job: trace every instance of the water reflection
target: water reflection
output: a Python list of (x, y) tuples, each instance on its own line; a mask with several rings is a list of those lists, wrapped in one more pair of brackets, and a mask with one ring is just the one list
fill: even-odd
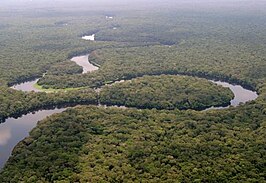
[(22, 83), (12, 86), (11, 88), (18, 90), (26, 91), (28, 92), (33, 91), (38, 92), (41, 90), (36, 89), (34, 86), (37, 82), (39, 79), (35, 79), (35, 80)]
[(11, 131), (9, 127), (3, 127), (5, 128), (0, 128), (0, 146), (3, 146), (7, 144), (11, 137)]
[(93, 41), (95, 40), (95, 34), (90, 35), (86, 36), (87, 35), (81, 37), (83, 38), (81, 39)]
[[(70, 60), (73, 61), (77, 64), (83, 68), (83, 74), (85, 73), (94, 71), (99, 69), (99, 67), (95, 66), (89, 62), (88, 58), (89, 54), (85, 55), (74, 57)], [(15, 85), (10, 88), (12, 88), (16, 90), (19, 90), (28, 92), (33, 91), (38, 92), (42, 91), (36, 88), (35, 89), (35, 84), (37, 83), (39, 79), (35, 79), (35, 80), (22, 83)]]
[(248, 90), (239, 85), (233, 85), (226, 82), (216, 81), (211, 81), (213, 82), (224, 87), (230, 88), (230, 90), (234, 93), (234, 97), (231, 101), (231, 106), (233, 106), (235, 107), (242, 103), (245, 103), (249, 101), (255, 100), (258, 96), (259, 95), (255, 92), (250, 90)]
[(51, 110), (44, 110), (33, 113), (30, 113), (21, 117), (17, 119), (13, 118), (8, 118), (5, 122), (0, 124), (0, 168), (2, 168), (8, 159), (11, 154), (12, 151), (16, 144), (22, 140), (29, 135), (29, 132), (36, 126), (37, 122), (52, 114), (61, 112), (66, 109), (55, 109)]
[(83, 67), (83, 74), (85, 73), (94, 71), (100, 69), (89, 62), (88, 57), (90, 55), (83, 55), (81, 56), (74, 57), (70, 60), (73, 61), (80, 66)]
[(106, 19), (113, 19), (115, 17), (111, 16), (106, 16)]

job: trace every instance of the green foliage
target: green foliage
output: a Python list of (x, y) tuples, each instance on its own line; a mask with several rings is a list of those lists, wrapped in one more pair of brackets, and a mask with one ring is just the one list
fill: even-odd
[[(145, 110), (134, 110), (130, 109), (124, 110), (112, 108), (82, 107), (75, 108), (51, 117), (39, 123), (38, 127), (33, 130), (30, 135), (15, 148), (11, 157), (0, 175), (0, 182), (8, 182), (29, 181), (33, 176), (37, 180), (41, 180), (49, 182), (63, 181), (70, 182), (240, 182), (244, 181), (253, 182), (263, 182), (266, 178), (266, 171), (265, 167), (266, 161), (265, 141), (266, 137), (264, 114), (262, 113), (263, 105), (253, 104), (244, 106), (231, 110), (201, 112), (193, 112)], [(247, 111), (253, 110), (252, 114)]]
[(234, 96), (230, 89), (222, 87), (210, 82), (205, 79), (198, 79), (193, 77), (185, 76), (178, 76), (163, 75), (159, 76), (146, 76), (121, 83), (114, 84), (103, 88), (100, 93), (100, 101), (102, 104), (115, 105), (119, 105), (131, 107), (145, 108), (168, 109), (172, 109), (176, 108), (181, 109), (193, 109), (200, 110), (205, 109), (212, 106), (225, 106), (230, 104), (230, 101)]
[(62, 62), (52, 65), (49, 69), (46, 74), (51, 75), (57, 75), (74, 74), (78, 74), (82, 73), (83, 70), (81, 66), (79, 66), (75, 63), (70, 61), (64, 61), (66, 62)]
[[(218, 79), (240, 84), (246, 87), (252, 88), (254, 89), (256, 84), (262, 84), (264, 80), (266, 67), (264, 57), (261, 57), (260, 54), (265, 55), (261, 52), (256, 55), (253, 54), (254, 50), (262, 48), (247, 48), (243, 45), (240, 49), (233, 44), (225, 42), (219, 42), (209, 39), (211, 40), (193, 40), (187, 41), (187, 43), (181, 44), (177, 47), (153, 46), (147, 47), (143, 47), (108, 49), (104, 49), (98, 50), (91, 55), (90, 59), (94, 62), (101, 65), (100, 69), (93, 73), (89, 73), (82, 76), (77, 75), (73, 77), (61, 76), (46, 76), (39, 81), (39, 84), (57, 88), (74, 87), (89, 86), (93, 87), (102, 85), (108, 81), (114, 81), (124, 79), (129, 79), (146, 75), (173, 74), (180, 74), (193, 75), (207, 78)], [(252, 62), (248, 61), (252, 59)]]
[[(158, 12), (142, 12), (137, 16), (128, 12), (122, 17), (109, 21), (111, 28), (116, 25), (118, 29), (114, 30), (105, 28), (99, 30), (96, 35), (96, 40), (119, 41), (120, 48), (115, 48), (98, 49), (90, 55), (90, 60), (102, 66), (96, 73), (89, 73), (84, 76), (54, 76), (48, 75), (40, 80), (39, 83), (48, 87), (59, 88), (89, 86), (93, 87), (102, 85), (109, 81), (114, 81), (124, 79), (129, 79), (145, 75), (156, 74), (183, 74), (194, 75), (219, 79), (241, 84), (247, 87), (254, 88), (260, 84), (265, 83), (265, 73), (266, 67), (264, 45), (266, 36), (264, 31), (265, 23), (262, 21), (266, 16), (262, 14), (260, 18), (249, 15), (228, 17), (223, 11), (214, 16), (208, 13), (190, 11), (180, 12), (174, 11), (166, 12), (161, 10)], [(158, 44), (155, 46), (139, 46), (131, 47), (137, 43), (143, 43)], [(161, 43), (169, 40), (175, 44), (170, 47)], [(245, 23), (249, 21), (249, 26)], [(125, 47), (125, 43), (130, 44)]]
[[(249, 7), (244, 11), (237, 6), (229, 10), (196, 7), (197, 11), (192, 7), (172, 6), (168, 5), (162, 7), (150, 5), (154, 8), (116, 7), (112, 12), (105, 8), (96, 10), (87, 6), (81, 9), (50, 10), (46, 9), (31, 10), (13, 9), (7, 11), (0, 9), (0, 119), (21, 114), (33, 110), (64, 104), (98, 103), (97, 93), (90, 89), (51, 93), (26, 93), (8, 88), (12, 84), (45, 75), (39, 82), (45, 88), (60, 88), (97, 87), (119, 80), (140, 77), (145, 75), (182, 74), (224, 80), (257, 90), (260, 94), (257, 100), (238, 107), (224, 110), (197, 111), (161, 110), (142, 110), (88, 107), (78, 107), (41, 121), (28, 137), (18, 144), (0, 175), (0, 182), (265, 182), (266, 176), (266, 140), (266, 126), (265, 122), (266, 110), (266, 86), (265, 13), (261, 11), (251, 13)], [(71, 57), (90, 53), (90, 61), (101, 66), (98, 71), (81, 75), (79, 67), (68, 61)], [(82, 40), (80, 36), (96, 33), (96, 42)], [(165, 90), (161, 96), (156, 92), (149, 95), (163, 97), (172, 93)], [(105, 14), (116, 15), (113, 20), (106, 20)], [(195, 97), (196, 93), (188, 97)], [(163, 80), (168, 81), (170, 76)]]
[(98, 97), (95, 91), (91, 89), (87, 89), (75, 90), (64, 92), (64, 91), (52, 93), (47, 93), (39, 92), (37, 93), (33, 92), (27, 93), (20, 91), (15, 91), (15, 90), (3, 87), (0, 87), (0, 94), (1, 92), (0, 99), (0, 121), (2, 121), (6, 118), (12, 116), (16, 117), (21, 115), (30, 111), (34, 111), (39, 109), (48, 108), (53, 108), (57, 106), (61, 106), (79, 104), (98, 104)]

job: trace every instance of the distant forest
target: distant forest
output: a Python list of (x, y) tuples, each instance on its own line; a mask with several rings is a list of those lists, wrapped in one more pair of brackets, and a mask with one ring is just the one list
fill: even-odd
[[(190, 1), (139, 1), (107, 3), (103, 1), (91, 5), (89, 0), (84, 4), (70, 4), (59, 1), (50, 4), (33, 1), (5, 1), (0, 10), (0, 118), (2, 122), (9, 117), (16, 117), (29, 112), (50, 107), (85, 105), (70, 108), (61, 114), (57, 114), (40, 121), (27, 137), (16, 146), (5, 166), (0, 172), (0, 182), (228, 182), (266, 182), (266, 21), (265, 2), (244, 1), (240, 3), (231, 1), (207, 2), (202, 3)], [(201, 110), (213, 106), (227, 105), (233, 97), (231, 90), (212, 84), (208, 79), (225, 81), (234, 84), (239, 84), (260, 94), (257, 99), (238, 106), (220, 110)], [(100, 67), (97, 71), (82, 74), (82, 68), (70, 60), (73, 56), (77, 56), (90, 53), (88, 61)], [(40, 77), (37, 86), (51, 92), (25, 92), (12, 89), (12, 85)], [(95, 34), (95, 41), (82, 40), (81, 36)], [(130, 108), (105, 107), (105, 104), (126, 106)], [(121, 80), (131, 80), (126, 82), (107, 85)], [(104, 106), (97, 106), (100, 102)]]

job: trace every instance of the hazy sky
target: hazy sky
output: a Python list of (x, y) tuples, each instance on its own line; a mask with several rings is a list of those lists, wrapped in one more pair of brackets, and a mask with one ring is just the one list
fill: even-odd
[(57, 9), (64, 8), (76, 8), (91, 9), (99, 7), (110, 8), (110, 9), (114, 8), (129, 7), (135, 8), (152, 7), (175, 7), (192, 9), (200, 9), (198, 10), (205, 9), (230, 9), (234, 10), (241, 9), (251, 10), (260, 12), (266, 12), (266, 0), (0, 0), (0, 8), (9, 8), (11, 9), (23, 7), (24, 8), (59, 8)]
[(104, 5), (121, 4), (144, 3), (142, 4), (152, 3), (150, 4), (157, 3), (161, 3), (163, 4), (173, 2), (171, 3), (178, 4), (180, 3), (185, 4), (192, 4), (190, 3), (199, 4), (234, 4), (238, 3), (239, 5), (244, 4), (260, 4), (264, 3), (265, 5), (266, 0), (1, 0), (1, 2), (0, 6), (3, 5), (18, 5), (29, 4), (33, 4), (38, 5), (36, 4), (48, 5), (46, 6), (55, 4), (59, 5), (75, 4), (75, 5), (79, 3), (86, 4), (95, 4)]

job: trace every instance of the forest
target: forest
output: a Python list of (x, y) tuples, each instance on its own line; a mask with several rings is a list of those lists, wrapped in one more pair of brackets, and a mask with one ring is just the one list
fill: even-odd
[(93, 104), (98, 105), (98, 97), (95, 91), (91, 89), (73, 90), (65, 92), (58, 92), (48, 93), (42, 92), (34, 93), (36, 92), (27, 93), (20, 91), (15, 91), (12, 89), (0, 87), (0, 93), (1, 91), (0, 100), (1, 100), (0, 107), (0, 122), (2, 122), (8, 117), (18, 117), (31, 111), (35, 111), (40, 109), (60, 107), (69, 105), (86, 104)]
[(176, 76), (163, 75), (159, 76), (146, 76), (139, 78), (120, 83), (114, 84), (110, 86), (106, 86), (101, 89), (99, 98), (101, 104), (125, 106), (130, 107), (134, 107), (146, 109), (150, 109), (154, 108), (159, 109), (166, 109), (170, 110), (175, 108), (183, 110), (190, 109), (198, 110), (202, 110), (212, 106), (226, 106), (230, 105), (230, 101), (234, 96), (232, 92), (229, 88), (225, 88), (212, 83), (205, 79), (198, 79), (193, 77), (185, 76)]
[[(119, 1), (111, 5), (93, 3), (94, 7), (84, 1), (84, 6), (55, 3), (51, 8), (48, 4), (42, 5), (29, 2), (22, 6), (7, 7), (8, 1), (0, 8), (0, 122), (10, 117), (17, 117), (32, 111), (63, 106), (71, 106), (66, 111), (49, 117), (39, 122), (26, 138), (16, 145), (10, 157), (0, 172), (0, 182), (180, 182), (266, 182), (266, 176), (266, 14), (263, 8), (266, 4), (260, 1), (256, 6), (251, 2), (226, 4), (218, 3), (204, 5), (200, 4), (181, 3), (173, 1), (142, 3), (149, 0), (138, 0), (127, 6)], [(259, 94), (257, 99), (238, 106), (220, 110), (201, 110), (213, 106), (223, 106), (228, 104), (233, 97), (231, 90), (212, 84), (207, 79), (224, 81), (234, 84), (238, 84)], [(70, 59), (84, 54), (89, 54), (89, 62), (100, 67), (97, 71), (82, 74), (82, 68)], [(12, 89), (13, 84), (40, 78), (37, 85), (43, 92), (25, 92)], [(82, 40), (82, 36), (95, 34), (95, 41)], [(108, 107), (104, 105), (128, 106), (128, 108)]]
[[(254, 104), (224, 111), (194, 112), (190, 111), (184, 112), (179, 111), (137, 110), (129, 109), (123, 110), (114, 108), (84, 107), (77, 107), (51, 117), (39, 123), (37, 128), (33, 130), (28, 138), (18, 144), (0, 176), (0, 182), (58, 182), (62, 181), (69, 182), (199, 182), (265, 182), (265, 174), (266, 155), (265, 148), (266, 130), (265, 115), (260, 111), (265, 110), (265, 105)], [(250, 109), (254, 112), (249, 113)]]
[[(71, 76), (61, 76), (47, 75), (40, 80), (38, 84), (54, 88), (64, 88), (71, 87), (92, 86), (90, 87), (100, 86), (109, 81), (113, 81), (125, 79), (129, 79), (146, 75), (175, 74), (182, 74), (202, 77), (222, 80), (240, 84), (246, 87), (256, 89), (255, 84), (264, 85), (263, 81), (265, 77), (265, 71), (266, 67), (265, 63), (265, 53), (260, 51), (261, 47), (253, 48), (247, 48), (241, 45), (236, 50), (235, 46), (223, 41), (222, 45), (216, 41), (211, 39), (207, 44), (205, 40), (200, 40), (189, 42), (182, 44), (177, 47), (156, 46), (141, 47), (119, 48), (113, 48), (99, 49), (95, 51), (90, 55), (90, 60), (102, 66), (97, 72), (89, 73), (84, 76), (79, 75)], [(254, 49), (258, 49), (258, 55), (254, 55)], [(248, 61), (252, 58), (252, 62)]]

